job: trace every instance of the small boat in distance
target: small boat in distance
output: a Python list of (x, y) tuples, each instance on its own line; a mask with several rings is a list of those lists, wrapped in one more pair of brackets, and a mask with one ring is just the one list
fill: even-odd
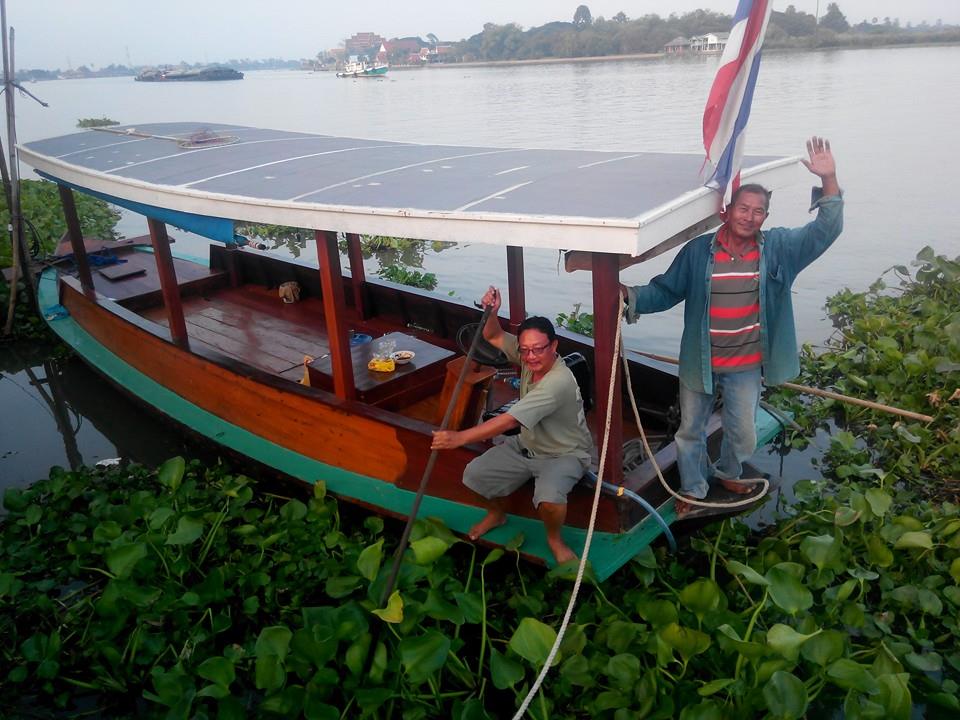
[(243, 73), (228, 67), (220, 66), (215, 66), (206, 68), (188, 69), (156, 68), (145, 70), (135, 77), (135, 81), (148, 82), (187, 81), (205, 81), (238, 80), (244, 77)]
[(388, 63), (377, 61), (371, 62), (361, 59), (359, 59), (345, 64), (342, 70), (337, 72), (337, 78), (355, 78), (384, 77), (389, 69)]

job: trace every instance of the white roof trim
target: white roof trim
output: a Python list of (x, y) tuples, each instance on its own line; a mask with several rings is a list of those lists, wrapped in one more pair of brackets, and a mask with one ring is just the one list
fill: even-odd
[[(39, 154), (21, 145), (20, 158), (39, 171), (81, 187), (134, 202), (191, 213), (257, 223), (266, 223), (321, 230), (383, 235), (438, 241), (479, 243), (637, 255), (700, 224), (716, 212), (717, 195), (703, 186), (636, 218), (610, 218), (455, 211), (435, 211), (406, 208), (344, 206), (311, 202), (267, 199), (207, 192), (191, 188), (144, 182), (78, 166), (57, 158)], [(797, 179), (798, 157), (779, 159), (744, 171), (744, 179), (762, 183), (772, 188), (790, 184)]]

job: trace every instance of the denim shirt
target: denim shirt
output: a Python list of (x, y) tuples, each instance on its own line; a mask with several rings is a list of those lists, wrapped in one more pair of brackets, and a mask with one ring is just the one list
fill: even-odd
[[(777, 385), (797, 376), (800, 370), (791, 292), (791, 287), (798, 273), (821, 255), (841, 233), (843, 224), (843, 195), (823, 196), (819, 188), (814, 188), (812, 209), (818, 209), (817, 218), (801, 228), (774, 228), (761, 233), (758, 242), (760, 249), (759, 272), (760, 329), (764, 379), (766, 385)], [(713, 392), (709, 322), (711, 283), (716, 253), (716, 231), (693, 239), (682, 248), (665, 273), (654, 278), (646, 285), (628, 288), (626, 315), (628, 323), (636, 322), (637, 315), (664, 311), (685, 300), (684, 327), (681, 341), (679, 371), (681, 381), (691, 390), (707, 393)]]

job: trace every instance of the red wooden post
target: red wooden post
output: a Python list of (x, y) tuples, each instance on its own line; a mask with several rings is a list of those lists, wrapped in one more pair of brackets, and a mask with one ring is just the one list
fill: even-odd
[(224, 255), (226, 267), (228, 275), (230, 287), (236, 288), (240, 286), (241, 282), (240, 278), (239, 259), (239, 255), (241, 251), (239, 246), (230, 244), (226, 246), (226, 251)]
[(518, 246), (507, 246), (507, 255), (508, 296), (510, 306), (509, 329), (511, 333), (516, 334), (520, 326), (526, 317), (525, 300), (525, 288), (523, 254), (523, 248)]
[[(610, 370), (614, 357), (613, 351), (617, 329), (616, 322), (619, 298), (619, 260), (616, 254), (592, 253), (594, 326), (594, 364), (597, 429), (597, 449), (601, 449), (608, 401)], [(622, 479), (622, 444), (623, 430), (621, 386), (622, 368), (617, 357), (617, 363), (609, 439), (603, 478), (605, 482), (620, 483)]]
[(59, 192), (67, 227), (67, 231), (70, 241), (81, 286), (85, 291), (93, 290), (94, 286), (83, 239), (81, 227), (72, 190), (64, 185), (58, 185)]
[(165, 224), (158, 220), (148, 217), (148, 225), (160, 282), (163, 300), (167, 311), (169, 327), (173, 342), (184, 347), (188, 344), (188, 337), (178, 285)]
[(317, 245), (324, 313), (329, 342), (335, 394), (342, 399), (352, 399), (356, 397), (351, 350), (346, 324), (344, 320), (345, 301), (343, 289), (343, 281), (336, 232), (316, 230), (315, 235)]
[(352, 280), (352, 287), (354, 303), (358, 318), (365, 321), (369, 315), (366, 305), (365, 275), (362, 252), (359, 235), (354, 233), (347, 233), (348, 256)]

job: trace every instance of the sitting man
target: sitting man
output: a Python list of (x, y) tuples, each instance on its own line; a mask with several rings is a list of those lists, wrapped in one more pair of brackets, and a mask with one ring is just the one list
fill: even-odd
[(493, 308), (483, 329), (483, 337), (521, 367), (520, 399), (505, 412), (475, 427), (460, 431), (436, 431), (431, 448), (438, 450), (455, 448), (466, 444), (490, 439), (520, 426), (520, 435), (510, 436), (471, 462), (465, 470), (463, 481), (479, 498), (488, 514), (468, 532), (473, 541), (507, 521), (501, 500), (518, 489), (531, 478), (535, 479), (534, 504), (545, 526), (548, 545), (558, 564), (577, 558), (560, 536), (566, 515), (566, 497), (589, 467), (593, 442), (586, 424), (581, 395), (574, 375), (557, 354), (558, 341), (552, 323), (544, 317), (529, 317), (520, 325), (518, 336), (503, 332), (498, 319), (501, 299), (498, 289), (490, 287), (482, 299), (483, 306)]
[[(802, 161), (809, 171), (820, 178), (823, 187), (814, 191), (817, 219), (801, 228), (760, 230), (768, 215), (770, 193), (757, 184), (738, 187), (727, 207), (725, 223), (716, 231), (693, 239), (682, 248), (665, 273), (652, 279), (647, 285), (627, 288), (627, 321), (635, 322), (637, 314), (663, 311), (685, 301), (679, 368), (681, 424), (675, 436), (682, 494), (695, 500), (706, 497), (712, 475), (729, 491), (747, 495), (752, 488), (740, 482), (742, 464), (756, 449), (755, 419), (763, 381), (772, 386), (787, 381), (800, 373), (790, 288), (798, 273), (826, 251), (842, 231), (843, 205), (829, 142), (816, 136), (807, 142), (808, 159)], [(723, 396), (722, 420), (723, 434), (719, 461), (711, 466), (707, 453), (705, 428), (719, 390)], [(678, 501), (676, 511), (681, 518), (692, 506)]]

